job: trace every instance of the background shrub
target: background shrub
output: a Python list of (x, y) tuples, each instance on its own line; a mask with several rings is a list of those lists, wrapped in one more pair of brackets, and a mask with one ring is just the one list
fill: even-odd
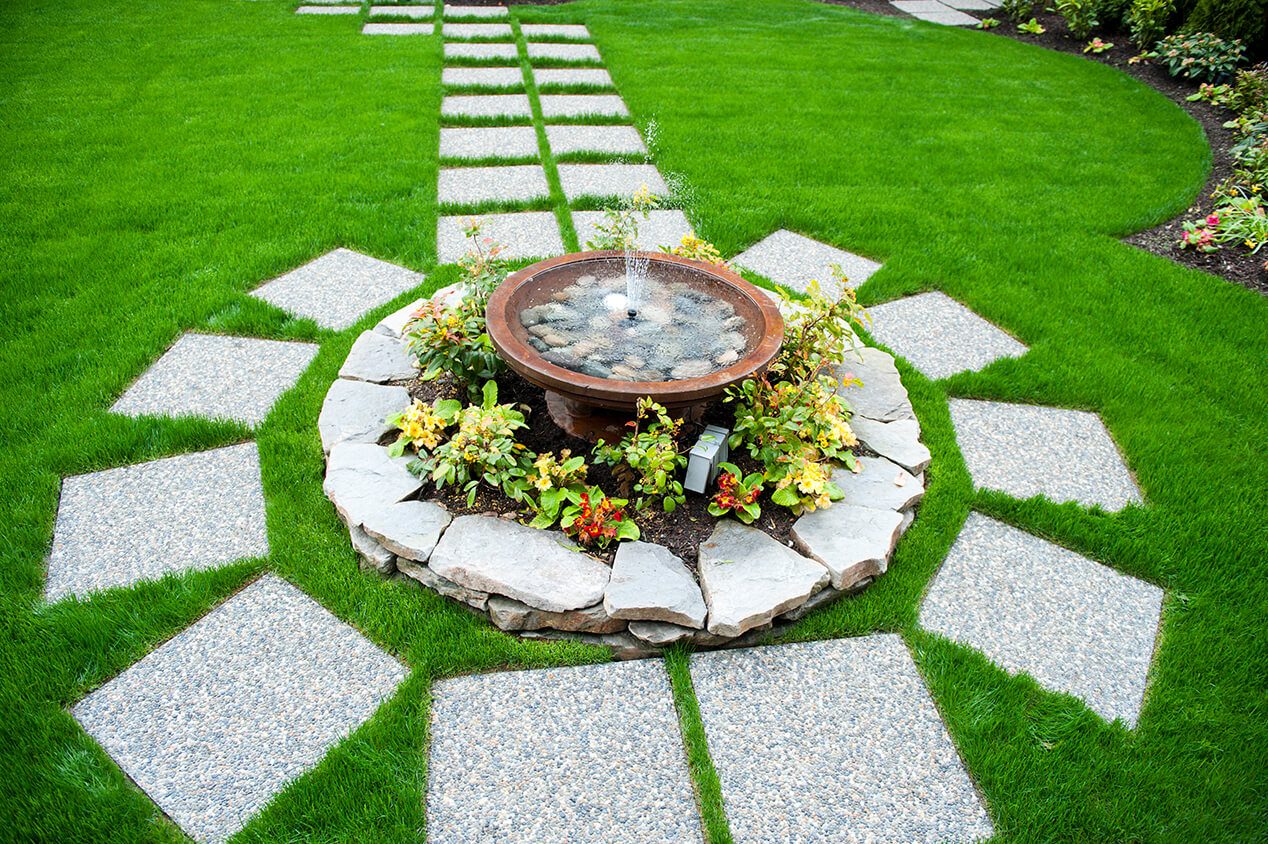
[(1241, 39), (1253, 55), (1263, 56), (1268, 46), (1268, 0), (1197, 0), (1184, 22), (1182, 30), (1192, 32), (1212, 32), (1225, 39)]

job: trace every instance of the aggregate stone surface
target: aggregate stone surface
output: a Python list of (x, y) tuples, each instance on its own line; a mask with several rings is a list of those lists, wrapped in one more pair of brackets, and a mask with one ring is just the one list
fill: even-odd
[(362, 34), (373, 35), (395, 35), (399, 36), (418, 35), (432, 35), (434, 31), (434, 23), (367, 23), (363, 26)]
[(491, 38), (509, 38), (513, 35), (511, 25), (500, 23), (444, 23), (442, 27), (442, 34), (445, 38), (460, 39)]
[(532, 116), (531, 107), (527, 96), (523, 94), (492, 94), (484, 95), (446, 96), (442, 102), (442, 116), (489, 117), (515, 117)]
[(503, 201), (528, 201), (549, 195), (549, 189), (544, 171), (540, 165), (513, 165), (494, 167), (447, 168), (439, 170), (438, 195), (440, 204), (472, 204), (490, 200)]
[(360, 13), (360, 6), (316, 5), (304, 5), (299, 7), (295, 10), (295, 14), (308, 15), (355, 15)]
[(1131, 474), (1099, 416), (1086, 411), (951, 398), (950, 412), (959, 445), (976, 487), (999, 490), (1020, 499), (1042, 494), (1054, 502), (1076, 501), (1088, 507), (1099, 506), (1109, 511), (1118, 511), (1130, 503), (1143, 504), (1143, 498)]
[(517, 158), (539, 158), (537, 131), (531, 126), (510, 126), (504, 127), (440, 128), (439, 153), (441, 158), (457, 158), (478, 159), (499, 157), (508, 159)]
[[(507, 247), (502, 256), (512, 259), (531, 257), (549, 257), (565, 253), (565, 249), (557, 219), (552, 211), (478, 215), (476, 219), (483, 221), (482, 233)], [(438, 263), (445, 264), (458, 261), (470, 248), (470, 242), (463, 232), (463, 227), (472, 216), (455, 215), (439, 217), (437, 227)]]
[[(663, 246), (676, 246), (680, 244), (683, 236), (692, 233), (692, 227), (683, 212), (678, 210), (651, 210), (647, 219), (637, 216), (638, 232), (636, 243), (638, 248), (650, 251), (659, 249)], [(598, 234), (596, 224), (603, 221), (603, 211), (573, 211), (572, 216), (579, 243), (582, 247)]]
[(314, 344), (217, 335), (185, 334), (112, 405), (112, 412), (135, 417), (147, 415), (198, 416), (236, 420), (254, 426), (263, 421), (280, 395), (294, 385), (315, 356), (319, 347)]
[(988, 11), (999, 7), (999, 0), (940, 0), (944, 5), (956, 10), (969, 11)]
[(540, 96), (540, 102), (544, 118), (575, 117), (590, 115), (615, 116), (629, 116), (628, 109), (619, 95), (611, 94), (557, 94)]
[(386, 386), (338, 378), (327, 392), (317, 422), (319, 437), (327, 454), (336, 445), (343, 442), (375, 443), (392, 429), (387, 420), (404, 411), (410, 404), (409, 390), (398, 386)]
[(1082, 698), (1089, 708), (1108, 721), (1120, 718), (1130, 728), (1137, 724), (1160, 618), (1162, 589), (1116, 571), (1025, 532), (972, 512), (929, 589), (919, 618), (921, 626), (982, 652), (1010, 673), (1027, 672), (1045, 687)]
[(799, 292), (805, 292), (811, 279), (816, 280), (824, 291), (832, 296), (839, 292), (833, 280), (831, 265), (840, 265), (848, 278), (848, 287), (856, 288), (869, 278), (880, 267), (878, 263), (790, 231), (780, 229), (733, 258), (734, 263), (767, 277), (772, 281)]
[(576, 152), (598, 152), (614, 154), (625, 154), (646, 155), (647, 151), (636, 128), (628, 125), (558, 125), (545, 127), (548, 143), (555, 156)]
[(586, 26), (575, 24), (522, 24), (521, 30), (526, 39), (536, 37), (561, 37), (575, 39), (586, 39), (590, 37), (590, 33)]
[(380, 16), (390, 16), (405, 17), (417, 19), (428, 19), (434, 16), (434, 7), (429, 5), (371, 5), (369, 13), (371, 17)]
[(483, 18), (503, 17), (507, 16), (509, 10), (504, 6), (493, 5), (485, 6), (459, 5), (444, 5), (444, 18), (464, 18), (468, 17)]
[(858, 638), (693, 654), (691, 672), (710, 749), (721, 784), (726, 814), (736, 842), (869, 842), (903, 844), (977, 841), (994, 834), (988, 816), (901, 638), (893, 633)]
[(447, 67), (442, 70), (442, 84), (453, 86), (477, 86), (519, 88), (523, 87), (523, 75), (520, 67)]
[(532, 72), (536, 85), (540, 88), (549, 85), (589, 85), (605, 87), (613, 87), (613, 82), (607, 70), (599, 68), (534, 68)]
[(565, 195), (570, 201), (583, 196), (606, 197), (626, 197), (632, 195), (645, 185), (651, 193), (661, 196), (668, 195), (669, 189), (654, 165), (608, 164), (559, 164), (558, 169), (561, 185)]
[(444, 680), (434, 685), (428, 770), (427, 831), (431, 844), (483, 841), (530, 842), (537, 844), (628, 844), (701, 842), (703, 838), (668, 678), (661, 661), (640, 661), (540, 670), (493, 673)]
[(46, 595), (51, 603), (70, 595), (84, 596), (97, 590), (123, 586), (191, 568), (206, 569), (242, 558), (266, 556), (269, 552), (265, 521), (265, 508), (257, 446), (253, 442), (70, 477), (63, 482), (48, 567)]
[(404, 342), (374, 330), (367, 330), (358, 337), (339, 371), (340, 378), (378, 383), (411, 379), (419, 374), (415, 359)]
[(251, 295), (298, 316), (312, 319), (318, 326), (338, 331), (351, 326), (364, 315), (425, 281), (423, 274), (343, 248), (338, 248), (252, 291)]
[(597, 47), (591, 44), (539, 43), (528, 43), (526, 46), (529, 59), (553, 60), (573, 62), (602, 61)]
[(403, 666), (294, 587), (274, 575), (266, 575), (77, 704), (71, 713), (140, 788), (197, 842), (221, 842), (233, 835), (286, 784), (313, 767), (335, 743), (363, 723), (406, 676)]
[(908, 360), (916, 370), (935, 380), (966, 370), (977, 371), (999, 358), (1020, 356), (1029, 351), (1027, 347), (955, 300), (940, 292), (933, 291), (874, 306), (868, 309), (872, 319), (871, 333), (877, 340)]
[(959, 25), (964, 26), (977, 24), (977, 19), (955, 9), (950, 6), (934, 0), (891, 0), (891, 4), (896, 8), (924, 21), (948, 25)]
[[(349, 0), (308, 0), (308, 3), (312, 5), (347, 5)], [(351, 3), (354, 7), (359, 8), (361, 4), (359, 3)]]
[(834, 374), (838, 384), (849, 375), (862, 383), (837, 388), (837, 393), (844, 397), (856, 415), (879, 421), (890, 421), (906, 419), (915, 420), (915, 415), (907, 392), (901, 381), (893, 356), (881, 350), (870, 347), (859, 347), (858, 355), (847, 353), (844, 362)]
[(518, 59), (519, 55), (517, 46), (513, 43), (480, 43), (446, 42), (443, 47), (444, 58), (496, 59)]

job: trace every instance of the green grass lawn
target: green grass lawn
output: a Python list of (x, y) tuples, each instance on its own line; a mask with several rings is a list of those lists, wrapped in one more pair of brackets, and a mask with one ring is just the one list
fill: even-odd
[[(1005, 841), (1252, 841), (1268, 821), (1268, 300), (1122, 245), (1116, 238), (1181, 213), (1202, 184), (1210, 157), (1199, 127), (1165, 99), (1108, 67), (999, 38), (794, 0), (589, 0), (567, 6), (519, 10), (520, 19), (587, 23), (638, 126), (655, 128), (653, 149), (660, 171), (682, 178), (696, 228), (729, 256), (781, 226), (885, 262), (860, 295), (866, 304), (939, 288), (1020, 337), (1031, 353), (934, 384), (903, 368), (934, 462), (927, 496), (887, 575), (860, 597), (810, 616), (793, 631), (797, 640), (902, 631)], [(342, 245), (431, 274), (423, 292), (455, 278), (433, 270), (441, 52), (439, 38), (363, 38), (360, 18), (300, 18), (284, 2), (13, 0), (0, 9), (0, 150), (0, 431), (0, 839), (19, 841), (180, 841), (185, 839), (77, 726), (67, 709), (267, 568), (278, 572), (412, 667), (411, 677), (377, 715), (254, 819), (237, 841), (411, 841), (423, 838), (428, 690), (433, 679), (463, 672), (599, 661), (606, 655), (579, 645), (524, 643), (438, 598), (360, 573), (344, 530), (323, 494), (316, 412), (355, 335), (417, 291), (335, 335), (243, 295), (261, 282)], [(921, 595), (972, 507), (1167, 589), (1162, 629), (1140, 727), (1132, 733), (915, 626)], [(272, 553), (267, 558), (44, 607), (40, 593), (62, 477), (241, 441), (252, 436), (260, 442)], [(947, 394), (1096, 410), (1122, 448), (1149, 504), (1114, 514), (973, 490), (949, 421)], [(106, 408), (181, 334), (192, 329), (321, 342), (319, 358), (256, 433), (232, 424), (116, 418)], [(668, 660), (711, 840), (729, 840), (682, 653)]]

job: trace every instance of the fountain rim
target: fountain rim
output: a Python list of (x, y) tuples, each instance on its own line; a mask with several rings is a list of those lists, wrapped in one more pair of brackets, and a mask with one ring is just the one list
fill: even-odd
[(590, 376), (552, 364), (531, 347), (514, 337), (511, 320), (519, 315), (507, 313), (511, 298), (523, 286), (539, 275), (560, 266), (591, 261), (624, 260), (625, 252), (621, 250), (595, 250), (564, 254), (535, 263), (508, 276), (491, 294), (486, 310), (486, 329), (497, 352), (512, 369), (535, 385), (597, 406), (621, 409), (633, 407), (639, 398), (649, 396), (668, 408), (688, 407), (713, 398), (730, 386), (765, 370), (774, 360), (782, 345), (785, 321), (772, 298), (727, 268), (666, 253), (637, 251), (652, 261), (681, 266), (703, 274), (749, 300), (756, 306), (763, 322), (756, 346), (733, 364), (702, 377), (667, 381), (620, 381)]

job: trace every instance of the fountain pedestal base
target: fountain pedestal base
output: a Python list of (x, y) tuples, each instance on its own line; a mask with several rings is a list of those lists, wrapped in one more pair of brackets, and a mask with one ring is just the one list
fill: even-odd
[[(547, 389), (545, 396), (548, 411), (553, 421), (568, 434), (592, 442), (602, 441), (614, 445), (632, 429), (629, 424), (635, 419), (634, 413), (589, 405), (572, 399)], [(682, 418), (689, 422), (698, 422), (703, 416), (705, 404), (669, 409), (672, 418)]]

